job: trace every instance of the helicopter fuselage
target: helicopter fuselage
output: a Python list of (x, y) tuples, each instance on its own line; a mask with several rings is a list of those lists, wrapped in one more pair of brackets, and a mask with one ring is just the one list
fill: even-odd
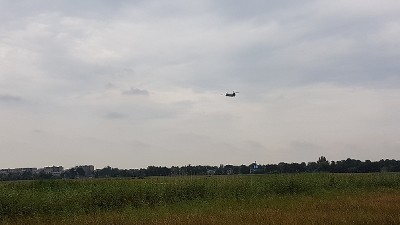
[(228, 91), (225, 95), (225, 96), (230, 97), (235, 97), (237, 92), (238, 94), (239, 92), (232, 91), (232, 93), (228, 93)]

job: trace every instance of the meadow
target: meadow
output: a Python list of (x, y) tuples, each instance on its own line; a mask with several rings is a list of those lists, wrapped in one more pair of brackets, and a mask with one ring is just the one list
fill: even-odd
[(154, 177), (142, 179), (98, 179), (64, 180), (6, 181), (0, 183), (0, 220), (2, 224), (400, 224), (400, 173), (346, 174), (308, 173), (303, 174), (240, 175), (212, 176)]

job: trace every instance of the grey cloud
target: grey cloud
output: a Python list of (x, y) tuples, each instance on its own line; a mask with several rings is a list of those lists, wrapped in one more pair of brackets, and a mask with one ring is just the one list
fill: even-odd
[(107, 89), (112, 89), (116, 88), (116, 84), (115, 86), (114, 84), (110, 82), (106, 84), (103, 86)]
[(44, 132), (44, 131), (40, 129), (34, 129), (33, 128), (32, 133), (39, 134), (45, 133)]
[(144, 89), (132, 88), (128, 90), (122, 92), (123, 95), (145, 95), (145, 96), (149, 95), (149, 92), (146, 90)]
[(290, 147), (296, 150), (303, 152), (309, 151), (313, 152), (317, 152), (321, 150), (321, 147), (316, 144), (310, 142), (304, 141), (293, 141), (291, 142), (290, 143)]
[(136, 4), (141, 2), (140, 0), (134, 1), (117, 1), (113, 2), (103, 1), (96, 1), (90, 0), (83, 2), (77, 1), (73, 3), (66, 1), (56, 1), (42, 0), (39, 2), (35, 3), (28, 1), (14, 1), (6, 2), (2, 1), (0, 4), (2, 9), (3, 9), (0, 18), (5, 19), (11, 20), (17, 14), (24, 17), (30, 17), (38, 14), (55, 13), (63, 14), (71, 16), (99, 19), (105, 20), (108, 18), (112, 18), (113, 15), (116, 14), (128, 4)]
[(122, 113), (116, 112), (111, 112), (107, 114), (106, 113), (105, 118), (110, 119), (123, 119), (128, 117), (128, 116)]
[[(325, 15), (317, 12), (326, 11), (329, 4), (319, 4), (315, 1), (286, 1), (275, 3), (256, 1), (250, 3), (219, 1), (206, 1), (198, 11), (194, 10), (195, 4), (184, 4), (179, 1), (173, 1), (174, 16), (161, 12), (165, 3), (155, 1), (149, 3), (138, 1), (131, 3), (122, 1), (116, 6), (111, 4), (114, 11), (124, 11), (108, 23), (84, 20), (82, 15), (70, 12), (67, 7), (64, 12), (67, 15), (74, 15), (78, 18), (71, 25), (57, 24), (64, 20), (63, 14), (51, 14), (35, 22), (47, 24), (46, 32), (38, 31), (39, 34), (50, 33), (48, 37), (33, 38), (29, 37), (31, 42), (39, 42), (36, 46), (26, 46), (44, 54), (40, 61), (42, 70), (51, 77), (71, 83), (71, 87), (86, 89), (91, 85), (107, 80), (121, 68), (131, 65), (139, 70), (144, 70), (152, 79), (165, 85), (182, 86), (193, 88), (214, 89), (237, 85), (270, 87), (300, 85), (322, 82), (330, 82), (342, 84), (357, 83), (361, 85), (378, 83), (391, 84), (400, 69), (396, 60), (396, 51), (387, 52), (397, 44), (387, 46), (371, 35), (383, 27), (394, 15), (381, 15), (377, 18), (367, 13), (363, 15), (362, 19), (350, 16), (336, 17), (341, 12), (333, 10)], [(128, 11), (133, 7), (152, 19), (144, 28), (135, 26), (135, 20), (129, 25), (123, 23), (124, 28), (113, 26), (126, 19), (131, 19)], [(134, 53), (115, 61), (86, 61), (75, 56), (94, 51), (86, 57), (96, 58), (107, 52), (121, 52), (125, 51)], [(93, 2), (83, 4), (80, 10), (99, 13), (110, 4), (103, 1), (90, 8)], [(138, 38), (139, 47), (128, 39), (121, 38), (121, 45), (114, 41), (114, 36), (131, 36), (133, 41)], [(131, 89), (122, 94), (149, 95), (145, 90)], [(213, 9), (211, 15), (215, 23), (212, 27), (206, 19), (210, 16), (205, 9)], [(154, 68), (169, 70), (167, 75), (156, 75)], [(146, 41), (157, 40), (153, 49), (147, 46)], [(176, 27), (173, 18), (186, 18)], [(183, 9), (189, 9), (196, 13), (192, 16), (185, 14)], [(112, 37), (101, 30), (111, 29)], [(138, 78), (136, 74), (122, 79)], [(92, 22), (94, 26), (89, 32), (87, 28)], [(199, 35), (202, 39), (193, 39), (193, 35)], [(141, 36), (136, 34), (135, 30), (140, 29)], [(164, 21), (165, 16), (173, 19)], [(159, 35), (166, 37), (161, 41)], [(48, 6), (48, 11), (55, 10)], [(128, 45), (133, 47), (120, 48)], [(343, 52), (336, 51), (343, 48)], [(176, 61), (176, 65), (169, 64)], [(159, 29), (164, 27), (172, 29)]]
[[(66, 146), (79, 136), (88, 133), (121, 146), (123, 141), (115, 131), (123, 130), (127, 140), (136, 132), (154, 154), (161, 154), (156, 146), (187, 151), (187, 156), (180, 159), (181, 164), (194, 153), (202, 156), (205, 164), (210, 162), (209, 154), (203, 154), (201, 149), (213, 149), (216, 163), (231, 157), (238, 162), (245, 156), (251, 161), (271, 154), (270, 160), (314, 160), (322, 151), (346, 157), (348, 148), (335, 145), (332, 141), (360, 144), (360, 156), (366, 141), (374, 137), (380, 142), (396, 143), (398, 132), (399, 111), (398, 106), (400, 79), (398, 62), (400, 49), (400, 2), (395, 0), (381, 1), (377, 0), (327, 1), (307, 0), (255, 1), (225, 0), (184, 1), (180, 0), (120, 1), (92, 0), (75, 2), (44, 0), (37, 1), (0, 1), (0, 89), (0, 103), (7, 110), (0, 110), (0, 123), (9, 124), (8, 140), (26, 140), (20, 130), (44, 129), (42, 143), (32, 138), (39, 156), (46, 155), (43, 144), (52, 140), (47, 136), (57, 133), (68, 138), (59, 142)], [(159, 164), (168, 164), (181, 153), (166, 152)], [(84, 143), (89, 157), (100, 144), (93, 140)], [(220, 94), (234, 90), (241, 92), (236, 99), (228, 99)], [(352, 98), (353, 92), (342, 89), (360, 89), (383, 94), (376, 96), (365, 91)], [(252, 155), (231, 152), (232, 147), (252, 149)], [(161, 142), (169, 129), (175, 141), (165, 145)], [(204, 145), (195, 152), (189, 148), (192, 140)], [(99, 157), (98, 161), (113, 158), (117, 161), (122, 159), (110, 153), (110, 157)], [(21, 146), (21, 152), (32, 152), (32, 146)], [(348, 118), (341, 129), (335, 127), (338, 121)], [(192, 139), (174, 133), (193, 134)], [(377, 137), (373, 130), (378, 130), (382, 135)], [(329, 133), (330, 127), (334, 127), (337, 132)], [(0, 149), (8, 149), (2, 141)], [(394, 152), (383, 156), (399, 156)], [(78, 129), (83, 132), (67, 132)], [(147, 163), (155, 159), (149, 156)], [(55, 152), (49, 147), (47, 152)]]
[[(339, 8), (326, 15), (317, 13), (321, 10), (326, 11), (331, 9), (320, 9), (325, 5), (320, 5), (314, 1), (301, 2), (302, 7), (298, 7), (291, 1), (275, 4), (257, 2), (253, 4), (243, 3), (226, 4), (220, 2), (216, 10), (222, 15), (228, 15), (230, 26), (245, 24), (242, 28), (244, 34), (251, 34), (261, 39), (246, 43), (246, 39), (243, 40), (244, 45), (239, 48), (231, 47), (233, 51), (217, 59), (217, 63), (224, 66), (218, 74), (218, 78), (209, 75), (201, 76), (200, 73), (212, 74), (212, 72), (202, 68), (194, 73), (199, 73), (192, 79), (188, 79), (195, 85), (201, 85), (206, 88), (211, 86), (206, 83), (224, 82), (231, 85), (236, 84), (257, 87), (298, 86), (323, 82), (344, 85), (352, 84), (368, 86), (394, 85), (393, 81), (395, 77), (399, 77), (400, 66), (397, 61), (399, 48), (398, 41), (392, 44), (384, 42), (374, 35), (396, 16), (392, 10), (387, 16), (383, 14), (377, 17), (374, 13), (365, 12), (361, 18), (350, 14), (338, 16), (341, 12)], [(275, 27), (272, 33), (253, 32), (260, 31), (269, 23), (276, 23)], [(240, 35), (232, 35), (229, 40), (241, 40)], [(273, 12), (273, 16), (269, 15), (269, 10)], [(282, 15), (274, 14), (281, 11)]]
[(257, 19), (259, 20), (271, 18), (277, 18), (280, 14), (284, 14), (288, 9), (291, 10), (296, 9), (300, 11), (312, 1), (307, 0), (305, 1), (283, 0), (284, 1), (256, 1), (246, 2), (238, 0), (231, 1), (229, 0), (224, 0), (220, 1), (211, 1), (215, 11), (217, 11), (219, 15), (223, 16), (226, 20), (231, 21), (233, 20), (240, 21), (251, 19)]
[(12, 95), (4, 94), (5, 95), (0, 95), (0, 102), (8, 102), (6, 103), (14, 102), (18, 102), (22, 101), (22, 98), (21, 97)]

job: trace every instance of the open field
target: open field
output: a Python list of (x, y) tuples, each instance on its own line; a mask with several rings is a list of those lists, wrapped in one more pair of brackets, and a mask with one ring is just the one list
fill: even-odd
[(0, 182), (0, 212), (2, 224), (142, 224), (400, 224), (400, 173), (383, 173), (381, 174), (294, 174), (251, 176), (176, 177), (165, 177), (142, 179), (47, 180), (37, 181)]

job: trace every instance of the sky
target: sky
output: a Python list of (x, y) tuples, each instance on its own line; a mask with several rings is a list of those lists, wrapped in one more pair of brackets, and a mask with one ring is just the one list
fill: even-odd
[[(217, 165), (221, 164), (248, 165), (255, 161), (262, 164), (316, 161), (320, 155), (332, 161), (353, 158), (363, 160), (400, 159), (400, 0), (354, 0), (273, 0), (269, 1), (209, 0), (190, 1), (178, 0), (120, 0), (110, 1), (102, 0), (72, 1), (62, 0), (14, 1), (0, 0), (0, 168), (59, 166), (69, 167), (90, 163), (96, 167), (140, 168), (151, 166)], [(224, 97), (225, 92), (239, 91), (235, 98)]]

